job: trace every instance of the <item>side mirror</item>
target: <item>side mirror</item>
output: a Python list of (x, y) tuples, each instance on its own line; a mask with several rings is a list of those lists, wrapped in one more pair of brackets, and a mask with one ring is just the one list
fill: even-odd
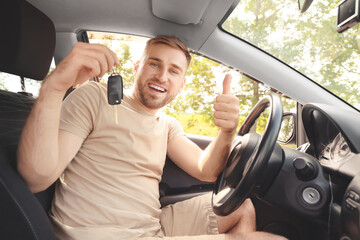
[(281, 127), (278, 138), (278, 142), (279, 142), (282, 144), (296, 144), (296, 115), (297, 114), (288, 112), (283, 114), (282, 122)]
[(302, 13), (306, 11), (310, 6), (313, 1), (314, 0), (298, 0), (298, 4), (300, 12)]

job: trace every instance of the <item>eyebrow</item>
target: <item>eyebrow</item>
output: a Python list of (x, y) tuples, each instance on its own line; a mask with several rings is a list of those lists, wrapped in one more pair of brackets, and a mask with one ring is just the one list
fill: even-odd
[[(183, 70), (180, 66), (176, 65), (178, 64), (170, 63), (171, 66), (181, 71), (182, 73), (183, 71)], [(160, 59), (155, 57), (149, 57), (148, 60), (153, 60), (159, 62), (164, 62)]]

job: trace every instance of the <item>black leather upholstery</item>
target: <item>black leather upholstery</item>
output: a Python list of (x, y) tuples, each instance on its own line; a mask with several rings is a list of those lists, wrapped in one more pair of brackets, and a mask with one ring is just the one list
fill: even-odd
[[(11, 166), (2, 162), (0, 164), (0, 210), (1, 214), (0, 221), (0, 238), (6, 240), (24, 240), (22, 239), (30, 240), (34, 239), (38, 240), (43, 239), (55, 239), (55, 237), (49, 220), (44, 210), (36, 198), (29, 190), (21, 179)], [(1, 151), (0, 155), (1, 161), (4, 157)]]
[(16, 151), (21, 132), (31, 108), (35, 100), (34, 98), (19, 94), (2, 90), (0, 90), (0, 149), (3, 148), (3, 150), (9, 154)]
[(17, 147), (23, 126), (34, 102), (34, 98), (19, 94), (0, 90), (0, 214), (0, 239), (55, 239), (51, 225), (46, 212), (50, 207), (52, 197), (54, 192), (53, 186), (46, 191), (41, 193), (36, 197), (31, 193), (24, 182), (16, 171), (16, 155)]
[[(47, 240), (56, 239), (49, 219), (46, 212), (50, 207), (54, 189), (52, 187), (46, 191), (36, 195), (32, 194), (17, 171), (16, 164), (17, 157), (16, 153), (21, 132), (27, 117), (35, 100), (31, 97), (24, 95), (0, 90), (0, 239), (18, 240)], [(0, 44), (0, 71), (34, 79), (44, 79), (49, 70), (55, 47), (55, 29), (49, 18), (28, 3), (22, 0), (6, 0), (0, 2), (0, 29), (1, 33)]]

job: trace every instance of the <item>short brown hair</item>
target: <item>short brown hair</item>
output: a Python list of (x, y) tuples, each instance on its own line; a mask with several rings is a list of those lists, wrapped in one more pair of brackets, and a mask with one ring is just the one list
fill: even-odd
[(180, 50), (184, 53), (185, 57), (186, 57), (188, 66), (189, 66), (191, 59), (190, 51), (189, 50), (183, 42), (178, 38), (174, 36), (164, 35), (159, 35), (155, 37), (148, 40), (145, 47), (144, 52), (144, 54), (147, 54), (151, 46), (158, 44), (164, 44)]

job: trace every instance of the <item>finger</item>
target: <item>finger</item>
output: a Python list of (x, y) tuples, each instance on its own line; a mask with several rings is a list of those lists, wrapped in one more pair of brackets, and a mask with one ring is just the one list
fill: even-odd
[(110, 49), (107, 47), (103, 45), (99, 45), (99, 51), (102, 51), (105, 55), (105, 57), (107, 61), (108, 70), (107, 71), (111, 72), (113, 69), (113, 67), (119, 65), (119, 61), (115, 52), (114, 52)]
[(98, 75), (96, 76), (102, 77), (109, 69), (108, 62), (104, 53), (99, 51), (93, 50), (88, 50), (84, 55), (89, 59), (97, 61), (99, 65), (100, 69), (100, 71)]
[(214, 105), (215, 112), (216, 111), (224, 111), (226, 112), (230, 110), (229, 108), (229, 104), (220, 102), (216, 102)]
[(232, 77), (231, 74), (226, 74), (223, 81), (223, 92), (221, 93), (226, 94), (231, 94), (230, 89), (231, 85), (231, 81)]
[(107, 62), (107, 66), (106, 67), (105, 72), (108, 71), (110, 72), (114, 66), (119, 65), (119, 61), (115, 52), (114, 52), (106, 46), (101, 44), (87, 44), (83, 45), (80, 45), (88, 51), (96, 51), (99, 55), (100, 56), (104, 56), (104, 58)]
[(214, 118), (217, 119), (228, 120), (232, 117), (226, 112), (220, 111), (215, 111), (214, 114)]
[[(57, 76), (53, 78), (52, 86), (56, 89), (62, 91), (66, 91), (69, 87), (74, 86), (78, 84), (82, 84), (85, 81), (98, 75), (101, 71), (99, 63), (96, 59), (89, 58), (83, 55), (79, 55), (72, 57), (66, 61), (62, 61), (52, 73), (51, 76)], [(76, 57), (76, 61), (72, 59)]]
[(216, 97), (216, 102), (229, 103), (233, 104), (237, 104), (238, 106), (239, 102), (239, 101), (237, 97), (232, 95), (226, 94), (221, 94)]
[(218, 119), (214, 119), (214, 124), (218, 127), (222, 128), (225, 124), (227, 121), (228, 120)]
[(220, 112), (216, 111), (214, 114), (214, 120), (222, 120), (227, 121), (227, 122), (231, 127), (235, 126), (236, 128), (238, 121), (238, 116), (235, 114), (229, 114), (225, 112)]
[(111, 51), (112, 56), (114, 60), (114, 62), (113, 66), (118, 66), (120, 63), (118, 58), (115, 52)]
[(86, 58), (81, 62), (79, 60), (80, 65), (86, 65), (86, 61), (90, 61), (95, 60), (99, 62), (100, 69), (100, 73), (96, 76), (103, 76), (108, 70), (112, 68), (112, 65), (110, 68), (108, 65), (107, 57), (106, 52), (108, 48), (102, 45), (98, 44), (80, 43), (80, 42), (75, 45), (75, 46), (72, 52), (73, 58), (79, 59), (82, 57)]
[(221, 119), (214, 119), (214, 124), (218, 127), (226, 131), (232, 132), (232, 130), (233, 132), (235, 128), (236, 130), (237, 124), (232, 121)]
[(101, 75), (103, 72), (103, 70), (101, 64), (98, 60), (94, 59), (88, 59), (86, 63), (85, 62), (84, 67), (87, 69), (83, 69), (88, 72), (87, 80)]
[(238, 104), (231, 104), (219, 102), (216, 102), (213, 107), (214, 107), (215, 111), (229, 112), (230, 113), (238, 114), (239, 110)]
[(93, 78), (100, 75), (101, 73), (101, 67), (99, 61), (93, 58), (89, 58), (85, 56), (79, 56), (79, 60), (82, 60), (82, 64), (79, 67), (78, 74), (75, 81), (76, 84), (80, 84), (85, 81), (89, 79)]

